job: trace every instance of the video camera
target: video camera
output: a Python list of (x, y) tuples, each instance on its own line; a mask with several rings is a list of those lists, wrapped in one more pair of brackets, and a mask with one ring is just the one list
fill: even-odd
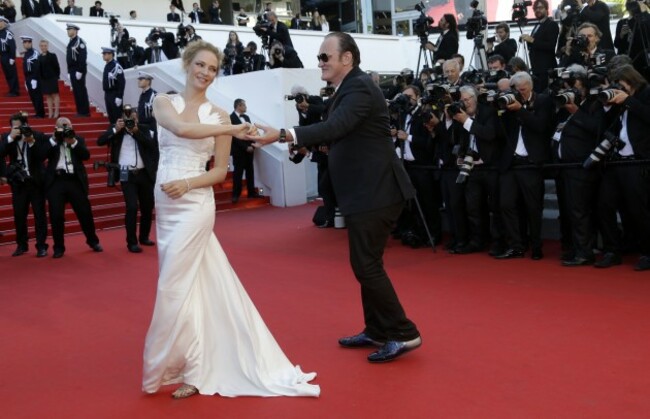
[(525, 26), (527, 23), (527, 16), (528, 12), (527, 8), (533, 5), (531, 0), (526, 0), (521, 2), (512, 4), (512, 20), (517, 22), (518, 26)]
[(415, 5), (414, 8), (415, 10), (420, 12), (420, 16), (418, 18), (413, 24), (413, 30), (416, 35), (420, 38), (420, 41), (423, 45), (428, 42), (428, 36), (431, 31), (431, 26), (434, 22), (433, 18), (425, 14), (425, 6), (422, 0), (421, 2)]
[(261, 38), (262, 42), (262, 48), (268, 48), (269, 44), (269, 33), (272, 28), (272, 23), (269, 21), (266, 13), (257, 16), (257, 22), (253, 28), (254, 33)]
[[(473, 0), (470, 4), (470, 8), (472, 8), (473, 12), (471, 16), (467, 19), (466, 26), (466, 36), (468, 40), (470, 40), (478, 37), (485, 28), (487, 25), (487, 20), (485, 16), (482, 11), (478, 10), (479, 3), (477, 0)], [(482, 38), (479, 39), (482, 41)]]

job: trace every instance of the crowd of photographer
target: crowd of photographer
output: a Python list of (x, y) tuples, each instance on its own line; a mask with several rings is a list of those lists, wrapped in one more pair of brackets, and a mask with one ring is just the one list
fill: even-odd
[[(434, 67), (425, 66), (417, 78), (407, 68), (397, 77), (387, 95), (396, 149), (418, 193), (400, 219), (393, 235), (414, 248), (439, 244), (441, 239), (440, 208), (444, 208), (451, 239), (444, 245), (450, 253), (463, 254), (486, 251), (497, 259), (521, 258), (528, 250), (533, 261), (544, 257), (541, 237), (546, 179), (556, 181), (563, 252), (561, 265), (608, 267), (621, 264), (624, 252), (640, 253), (635, 270), (650, 270), (650, 123), (647, 50), (636, 51), (631, 47), (615, 56), (610, 33), (603, 30), (599, 0), (564, 7), (563, 11), (574, 17), (563, 44), (558, 44), (561, 24), (548, 17), (548, 1), (538, 0), (513, 5), (513, 20), (526, 18), (526, 8), (532, 6), (538, 20), (530, 35), (522, 34), (519, 42), (526, 45), (528, 56), (523, 60), (517, 56), (517, 45), (506, 24), (497, 25), (495, 37), (487, 39), (487, 66), (462, 73), (463, 58), (447, 51), (448, 59), (433, 59)], [(631, 1), (626, 5), (637, 26), (636, 39), (644, 37), (643, 29), (650, 28), (647, 8), (644, 2)], [(436, 56), (449, 42), (450, 19), (444, 16), (438, 43), (430, 43), (425, 32), (421, 43)], [(478, 26), (472, 35), (479, 38), (483, 22), (480, 11), (474, 13)], [(595, 258), (598, 234), (602, 237), (602, 258)]]

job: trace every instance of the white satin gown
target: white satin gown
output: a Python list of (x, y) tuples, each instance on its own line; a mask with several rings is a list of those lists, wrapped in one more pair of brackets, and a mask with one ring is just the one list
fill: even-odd
[[(213, 231), (215, 216), (214, 194), (211, 187), (194, 189), (173, 201), (158, 186), (169, 181), (197, 176), (205, 172), (205, 164), (214, 153), (214, 139), (190, 140), (179, 138), (159, 125), (160, 160), (155, 191), (157, 239), (159, 258), (159, 279), (153, 318), (146, 337), (144, 353), (143, 392), (154, 393), (163, 385), (181, 383), (193, 385), (204, 395), (241, 396), (319, 396), (319, 385), (308, 384), (317, 374), (303, 372), (289, 361), (268, 329), (232, 268)], [(206, 124), (221, 124), (219, 115), (212, 112), (212, 105), (207, 102), (199, 108), (199, 121)], [(183, 111), (185, 104), (182, 96), (176, 95), (169, 98), (179, 114)]]

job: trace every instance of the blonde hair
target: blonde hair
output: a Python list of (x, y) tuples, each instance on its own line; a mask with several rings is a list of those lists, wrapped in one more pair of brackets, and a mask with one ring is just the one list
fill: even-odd
[(191, 63), (199, 52), (203, 51), (207, 51), (212, 53), (216, 56), (218, 63), (219, 68), (223, 59), (223, 54), (219, 48), (208, 42), (203, 40), (198, 40), (192, 42), (188, 44), (183, 53), (182, 58), (182, 67), (186, 72)]

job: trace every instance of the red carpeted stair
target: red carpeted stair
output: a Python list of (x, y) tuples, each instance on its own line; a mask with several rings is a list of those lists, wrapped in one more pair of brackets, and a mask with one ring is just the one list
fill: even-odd
[[(123, 226), (124, 222), (124, 209), (122, 194), (118, 188), (110, 188), (106, 186), (106, 172), (102, 169), (96, 172), (93, 169), (93, 161), (106, 160), (106, 148), (97, 146), (95, 141), (108, 126), (108, 119), (95, 108), (91, 108), (91, 118), (75, 118), (76, 110), (72, 90), (59, 80), (60, 100), (60, 115), (70, 119), (77, 134), (85, 138), (91, 157), (86, 163), (90, 186), (90, 196), (96, 228), (101, 229)], [(33, 116), (33, 107), (24, 87), (24, 77), (22, 73), (22, 58), (16, 61), (19, 75), (20, 97), (4, 97), (8, 89), (3, 73), (0, 77), (0, 121), (2, 121), (2, 134), (7, 134), (10, 116), (18, 111), (25, 111)], [(9, 186), (0, 186), (0, 245), (14, 242), (15, 234), (11, 201), (11, 192)], [(242, 200), (236, 204), (231, 203), (232, 185), (230, 174), (224, 183), (214, 187), (218, 210), (227, 210), (262, 206), (270, 204), (268, 198), (262, 199)], [(53, 131), (55, 119), (38, 119), (30, 117), (29, 122), (33, 129), (49, 135)], [(80, 232), (81, 228), (72, 210), (68, 205), (66, 212), (66, 233)], [(30, 237), (33, 237), (33, 218), (30, 211), (29, 220)]]

